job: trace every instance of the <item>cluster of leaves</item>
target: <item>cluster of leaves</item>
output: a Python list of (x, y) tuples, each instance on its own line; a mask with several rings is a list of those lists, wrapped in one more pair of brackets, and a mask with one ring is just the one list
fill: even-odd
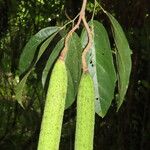
[[(114, 57), (116, 62), (114, 63), (111, 49), (107, 32), (103, 25), (97, 21), (91, 20), (89, 23), (93, 31), (93, 45), (88, 55), (87, 60), (89, 71), (93, 78), (95, 87), (95, 96), (96, 111), (101, 117), (105, 116), (109, 108), (114, 97), (114, 92), (116, 84), (116, 81), (118, 81), (118, 89), (117, 104), (117, 108), (119, 109), (124, 99), (127, 89), (129, 82), (129, 78), (131, 70), (131, 51), (128, 44), (127, 40), (121, 27), (117, 20), (109, 13), (105, 12), (109, 19), (111, 24), (115, 45), (115, 53)], [(48, 27), (41, 30), (36, 34), (32, 37), (26, 45), (21, 55), (19, 64), (19, 68), (20, 74), (25, 73), (24, 77), (22, 79), (16, 88), (16, 98), (23, 107), (22, 95), (25, 85), (27, 79), (34, 67), (46, 50), (48, 46), (52, 41), (55, 36), (63, 29), (56, 26), (54, 27)], [(69, 71), (69, 80), (68, 89), (70, 89), (67, 95), (66, 104), (67, 109), (74, 101), (76, 96), (81, 74), (81, 60), (82, 50), (86, 45), (88, 40), (88, 36), (84, 27), (80, 38), (75, 32), (71, 37), (68, 44), (68, 51), (67, 56), (65, 62)], [(44, 69), (42, 73), (42, 81), (44, 87), (49, 73), (52, 68), (54, 63), (58, 57), (61, 51), (64, 46), (64, 38), (62, 38), (56, 45), (52, 51), (48, 59)], [(115, 69), (115, 65), (116, 63), (116, 71)]]

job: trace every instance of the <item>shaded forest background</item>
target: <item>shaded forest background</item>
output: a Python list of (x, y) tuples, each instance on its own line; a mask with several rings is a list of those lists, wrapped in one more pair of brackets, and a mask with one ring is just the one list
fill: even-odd
[[(22, 109), (15, 99), (14, 89), (18, 79), (18, 68), (19, 58), (23, 48), (31, 36), (43, 28), (49, 26), (62, 26), (67, 22), (69, 18), (72, 19), (77, 15), (80, 9), (82, 1), (68, 0), (0, 0), (0, 150), (35, 150), (37, 146), (41, 120), (45, 97), (44, 89), (42, 88), (41, 81), (42, 66), (46, 61), (47, 55), (41, 58), (35, 69), (32, 73), (27, 83), (26, 93), (29, 93), (23, 97), (27, 103), (26, 110)], [(130, 80), (130, 85), (127, 94), (126, 99), (118, 113), (116, 113), (116, 107), (114, 102), (105, 118), (102, 119), (96, 115), (94, 146), (94, 150), (150, 150), (150, 102), (149, 98), (150, 86), (150, 4), (149, 0), (124, 0), (120, 1), (114, 0), (101, 0), (100, 2), (105, 9), (114, 15), (123, 27), (133, 53), (132, 58), (132, 72)], [(75, 125), (76, 106), (75, 102), (69, 109), (65, 111), (60, 148), (60, 150), (73, 150)], [(104, 23), (108, 33), (110, 31), (108, 22), (103, 13), (100, 11), (95, 13), (95, 19), (96, 19)], [(92, 15), (92, 6), (93, 0), (89, 0), (87, 12), (87, 18), (90, 19)], [(47, 54), (52, 49), (59, 38), (59, 37), (48, 47)], [(59, 35), (63, 37), (63, 33)]]

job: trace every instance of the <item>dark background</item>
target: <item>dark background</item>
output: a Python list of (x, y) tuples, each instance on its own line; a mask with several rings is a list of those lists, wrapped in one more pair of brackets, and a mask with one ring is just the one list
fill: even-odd
[[(82, 1), (68, 0), (0, 0), (0, 149), (5, 150), (36, 150), (41, 120), (45, 98), (40, 79), (42, 68), (45, 58), (43, 57), (38, 64), (38, 69), (34, 70), (27, 83), (27, 90), (28, 96), (24, 97), (28, 102), (27, 108), (23, 110), (16, 101), (14, 95), (14, 88), (16, 84), (18, 72), (18, 66), (19, 58), (23, 48), (30, 37), (44, 27), (57, 25), (60, 26), (64, 25), (69, 19), (73, 19), (78, 13), (82, 5)], [(150, 103), (149, 98), (150, 82), (150, 4), (149, 0), (101, 0), (102, 6), (108, 11), (113, 14), (122, 26), (129, 42), (129, 44), (133, 52), (132, 57), (132, 72), (129, 86), (125, 101), (121, 107), (118, 113), (116, 113), (116, 107), (114, 101), (107, 114), (103, 119), (97, 116), (96, 115), (94, 146), (94, 150), (150, 150)], [(60, 150), (73, 150), (75, 124), (75, 104), (73, 104), (71, 108), (65, 111)], [(96, 19), (104, 24), (109, 33), (110, 29), (109, 24), (103, 13), (100, 11), (94, 15)], [(86, 14), (87, 19), (90, 19), (92, 15), (92, 8), (89, 4)], [(92, 0), (88, 2), (94, 2)]]

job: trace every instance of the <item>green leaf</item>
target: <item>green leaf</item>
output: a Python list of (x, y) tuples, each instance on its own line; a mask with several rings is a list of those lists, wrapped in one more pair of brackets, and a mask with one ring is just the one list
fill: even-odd
[[(81, 44), (80, 39), (76, 33), (74, 33), (70, 39), (68, 43), (68, 51), (65, 62), (67, 67), (68, 77), (69, 80), (68, 85), (67, 96), (65, 108), (66, 109), (74, 102), (76, 94), (77, 94), (78, 85), (80, 80), (81, 72), (81, 51), (82, 53), (81, 46), (82, 48)], [(61, 39), (57, 44), (53, 50), (47, 62), (42, 74), (42, 83), (44, 87), (45, 85), (45, 83), (49, 72), (53, 65), (55, 61), (58, 57), (60, 53), (64, 46), (64, 39)]]
[(45, 28), (41, 30), (33, 36), (32, 36), (28, 42), (25, 46), (21, 55), (20, 58), (19, 66), (20, 74), (27, 70), (32, 62), (36, 51), (38, 46), (46, 39), (54, 33), (60, 29), (57, 27), (48, 27), (46, 28)]
[[(73, 86), (70, 82), (70, 85), (68, 85), (68, 92), (70, 92), (72, 93), (68, 93), (67, 99), (66, 100), (66, 104), (70, 104), (65, 106), (67, 107), (65, 108), (68, 108), (74, 101), (77, 93), (80, 80), (81, 74), (81, 59), (82, 49), (81, 42), (79, 36), (75, 33), (73, 33), (71, 38), (69, 39), (68, 46), (68, 51), (67, 56), (65, 61), (68, 71), (69, 69), (70, 77), (71, 78), (70, 80), (72, 79)], [(71, 90), (71, 88), (73, 89), (75, 90)]]
[(55, 33), (46, 40), (41, 46), (39, 50), (37, 60), (36, 58), (35, 65), (41, 57), (43, 53), (44, 53), (48, 46), (55, 36), (56, 36), (57, 32)]
[(72, 77), (69, 70), (67, 68), (68, 78), (68, 84), (67, 93), (65, 105), (65, 109), (69, 108), (72, 104), (75, 99), (75, 93), (74, 86), (73, 82)]
[(23, 102), (22, 104), (23, 98), (23, 93), (27, 79), (33, 69), (35, 65), (38, 61), (48, 46), (49, 44), (55, 36), (57, 34), (54, 34), (48, 38), (41, 46), (39, 50), (39, 51), (36, 61), (35, 61), (30, 69), (25, 75), (22, 79), (18, 84), (16, 87), (15, 91), (16, 95), (16, 98), (19, 104), (23, 107)]
[[(108, 36), (106, 31), (103, 25), (97, 21), (91, 21), (90, 24), (94, 32), (93, 33), (93, 44), (91, 49), (87, 57), (87, 61), (89, 70), (90, 73), (93, 78), (95, 89), (95, 109), (96, 113), (102, 117), (104, 117), (106, 114), (111, 104), (112, 100), (114, 97), (114, 92), (116, 80), (116, 75), (114, 66), (113, 61), (112, 53), (110, 45)], [(84, 29), (81, 36), (83, 48), (86, 45), (88, 40), (86, 31)]]
[(24, 99), (23, 92), (25, 88), (26, 81), (28, 77), (31, 72), (31, 69), (23, 78), (18, 84), (15, 89), (15, 93), (16, 93), (15, 97), (19, 104), (24, 108), (23, 101)]
[(45, 83), (50, 70), (52, 68), (53, 64), (59, 55), (62, 49), (63, 49), (64, 43), (64, 38), (60, 40), (56, 45), (49, 57), (46, 64), (42, 74), (42, 82), (43, 88), (45, 85)]
[(107, 12), (107, 15), (110, 20), (112, 27), (113, 35), (116, 47), (116, 56), (118, 76), (118, 92), (119, 92), (117, 100), (117, 108), (118, 110), (123, 102), (125, 95), (126, 94), (129, 82), (130, 75), (131, 71), (131, 56), (132, 52), (130, 48), (127, 40), (122, 28), (118, 22), (112, 15)]

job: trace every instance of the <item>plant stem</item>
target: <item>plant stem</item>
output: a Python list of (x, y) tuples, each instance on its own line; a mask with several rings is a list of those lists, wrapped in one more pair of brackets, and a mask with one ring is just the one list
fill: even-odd
[(68, 50), (68, 43), (69, 39), (75, 31), (77, 29), (78, 29), (81, 22), (82, 20), (83, 22), (83, 23), (87, 31), (88, 37), (88, 43), (84, 50), (83, 49), (82, 58), (82, 64), (83, 72), (87, 72), (88, 70), (88, 66), (86, 60), (86, 56), (92, 45), (92, 33), (90, 28), (86, 20), (85, 16), (85, 12), (87, 1), (88, 0), (83, 0), (82, 7), (80, 11), (78, 20), (75, 26), (70, 30), (65, 39), (65, 45), (60, 55), (59, 59), (64, 60), (66, 57)]
[(92, 32), (85, 18), (85, 16), (83, 16), (82, 19), (84, 25), (87, 31), (88, 37), (88, 43), (84, 50), (82, 54), (82, 63), (83, 67), (82, 65), (83, 69), (83, 72), (87, 72), (88, 70), (88, 66), (86, 60), (86, 56), (90, 49), (92, 45)]
[(78, 21), (74, 27), (70, 30), (65, 39), (65, 44), (64, 48), (61, 53), (60, 56), (60, 58), (58, 58), (64, 60), (68, 51), (68, 43), (69, 39), (75, 31), (77, 29), (78, 29), (82, 19), (85, 13), (85, 11), (87, 0), (83, 0), (83, 2), (81, 10), (79, 14), (79, 16)]

